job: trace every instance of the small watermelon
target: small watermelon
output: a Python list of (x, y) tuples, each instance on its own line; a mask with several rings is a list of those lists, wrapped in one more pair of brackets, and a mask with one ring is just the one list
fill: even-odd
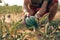
[(36, 29), (38, 25), (35, 17), (33, 16), (29, 16), (31, 17), (26, 17), (25, 21), (27, 26), (30, 27), (34, 26)]

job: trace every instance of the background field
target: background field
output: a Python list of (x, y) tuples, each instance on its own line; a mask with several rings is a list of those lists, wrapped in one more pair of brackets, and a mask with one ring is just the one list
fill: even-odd
[[(20, 13), (22, 12), (22, 6), (18, 6), (16, 5), (12, 6), (8, 6), (8, 4), (4, 5), (6, 6), (0, 6), (0, 14), (3, 13), (1, 14), (5, 13), (3, 14), (12, 13), (17, 13), (15, 14)], [(58, 7), (58, 11), (60, 11), (60, 4)]]
[[(51, 26), (50, 24), (49, 27), (50, 28), (45, 28), (45, 26), (44, 22), (42, 28), (40, 28), (41, 34), (41, 36), (39, 31), (35, 33), (33, 33), (35, 32), (27, 29), (26, 29), (24, 25), (20, 24), (20, 21), (17, 21), (24, 15), (22, 11), (22, 6), (18, 6), (16, 5), (12, 6), (8, 6), (8, 4), (4, 5), (6, 6), (0, 6), (0, 40), (19, 40), (17, 39), (22, 40), (25, 38), (27, 39), (24, 40), (27, 40), (28, 37), (28, 39), (33, 40), (38, 40), (36, 39), (41, 40), (60, 40), (59, 37), (60, 39), (60, 5), (58, 6), (58, 10), (56, 15), (54, 19), (55, 20), (51, 22)], [(48, 34), (48, 35), (45, 34), (45, 30), (46, 30), (46, 33), (47, 33), (48, 30)], [(9, 16), (10, 14), (10, 18)], [(47, 31), (46, 29), (48, 29)], [(45, 21), (46, 21), (46, 20), (45, 19)], [(53, 31), (52, 32), (52, 30), (53, 30)], [(50, 33), (50, 34), (49, 35), (49, 33)]]

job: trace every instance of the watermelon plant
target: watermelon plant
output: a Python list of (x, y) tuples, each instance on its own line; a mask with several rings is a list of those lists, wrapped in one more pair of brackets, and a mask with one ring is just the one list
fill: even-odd
[[(47, 17), (49, 16), (47, 14), (42, 17), (39, 21), (40, 25), (38, 25), (38, 23), (37, 23), (37, 19), (36, 20), (34, 16), (30, 16), (30, 17), (28, 17), (25, 19), (27, 25), (25, 25), (21, 23), (22, 19), (19, 20), (18, 22), (14, 22), (13, 20), (11, 25), (10, 25), (12, 27), (9, 29), (8, 25), (5, 22), (4, 20), (5, 20), (5, 15), (4, 15), (4, 18), (2, 20), (0, 20), (0, 38), (1, 40), (29, 40), (30, 39), (30, 40), (58, 40), (60, 36), (60, 29), (59, 26), (60, 26), (60, 20), (55, 20), (49, 23)], [(2, 28), (6, 28), (4, 30), (2, 30)], [(25, 31), (25, 30), (29, 30), (29, 31)], [(4, 34), (3, 31), (6, 33)], [(41, 27), (43, 25), (43, 27)], [(3, 22), (2, 21), (3, 20)], [(39, 27), (37, 28), (37, 27)], [(10, 29), (12, 29), (10, 30)], [(7, 30), (5, 31), (5, 30)], [(33, 31), (33, 30), (35, 30)], [(42, 32), (42, 31), (44, 31)], [(28, 25), (28, 26), (27, 26)], [(32, 28), (33, 28), (33, 29)], [(28, 36), (27, 35), (28, 35)], [(27, 37), (26, 37), (27, 36)]]

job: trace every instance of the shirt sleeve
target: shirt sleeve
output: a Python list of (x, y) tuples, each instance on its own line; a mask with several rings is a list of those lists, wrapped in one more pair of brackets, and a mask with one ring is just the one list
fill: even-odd
[(53, 0), (53, 3), (58, 2), (58, 0)]

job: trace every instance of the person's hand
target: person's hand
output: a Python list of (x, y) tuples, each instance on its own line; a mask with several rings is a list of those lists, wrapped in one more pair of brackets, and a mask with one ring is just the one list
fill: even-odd
[(34, 15), (38, 18), (40, 18), (43, 14), (44, 16), (44, 14), (46, 11), (47, 10), (42, 8)]
[(39, 12), (35, 14), (36, 19), (37, 18), (40, 18), (40, 13)]
[(25, 15), (29, 16), (33, 16), (34, 15), (34, 11), (30, 9), (28, 12), (26, 10)]

